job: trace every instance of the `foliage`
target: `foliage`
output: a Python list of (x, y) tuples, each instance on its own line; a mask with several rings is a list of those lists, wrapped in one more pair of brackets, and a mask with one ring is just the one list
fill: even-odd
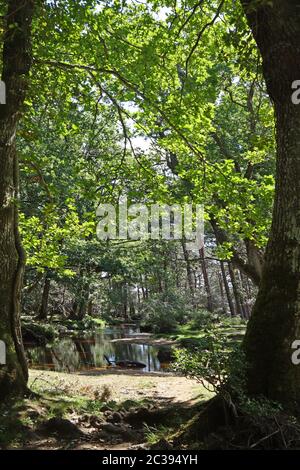
[(30, 341), (36, 342), (42, 345), (53, 342), (58, 336), (58, 331), (53, 325), (49, 324), (41, 323), (33, 320), (28, 318), (26, 319), (22, 318), (22, 332), (23, 338), (27, 341), (32, 342)]
[(202, 308), (197, 308), (199, 309), (195, 309), (191, 310), (189, 317), (189, 324), (192, 330), (202, 330), (203, 328), (207, 328), (208, 326), (214, 322), (218, 321), (218, 319), (217, 315), (214, 315), (210, 312)]
[(197, 346), (191, 349), (179, 349), (175, 351), (176, 355), (176, 360), (174, 364), (175, 371), (182, 373), (186, 376), (197, 380), (207, 389), (216, 393), (226, 394), (228, 389), (232, 391), (229, 393), (243, 394), (245, 378), (245, 361), (240, 346), (237, 346), (228, 335), (223, 333), (220, 329), (212, 328), (205, 332), (204, 336), (198, 340)]
[(157, 294), (144, 303), (142, 307), (142, 328), (147, 331), (150, 331), (154, 333), (169, 333), (176, 330), (177, 325), (182, 322), (183, 322), (187, 313), (187, 307), (184, 302), (184, 299), (174, 293), (165, 292)]

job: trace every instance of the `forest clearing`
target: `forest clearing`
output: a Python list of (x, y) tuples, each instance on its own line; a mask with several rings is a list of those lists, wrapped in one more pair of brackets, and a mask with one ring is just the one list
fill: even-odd
[(0, 448), (4, 456), (6, 450), (61, 450), (68, 456), (74, 451), (125, 452), (129, 455), (190, 455), (194, 465), (200, 451), (298, 450), (300, 446), (300, 7), (298, 0), (8, 0), (0, 3), (1, 46), (0, 115)]

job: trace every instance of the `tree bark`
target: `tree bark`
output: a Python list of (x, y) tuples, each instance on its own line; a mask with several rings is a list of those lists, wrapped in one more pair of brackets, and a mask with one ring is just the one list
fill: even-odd
[(233, 317), (235, 315), (234, 306), (232, 301), (231, 294), (228, 283), (225, 270), (224, 263), (223, 261), (220, 262), (223, 281), (227, 298), (228, 305), (230, 310), (231, 317)]
[(51, 281), (47, 274), (46, 275), (43, 290), (41, 304), (39, 312), (39, 317), (38, 315), (39, 320), (45, 321), (47, 319), (48, 309), (49, 297), (50, 291)]
[(222, 275), (220, 271), (217, 271), (217, 275), (219, 284), (221, 300), (222, 311), (225, 316), (227, 312), (225, 298), (223, 282)]
[(213, 312), (213, 305), (212, 294), (206, 265), (204, 248), (199, 249), (200, 258), (201, 268), (203, 276), (204, 284), (207, 297), (207, 309), (209, 312)]
[(251, 394), (261, 394), (271, 399), (277, 400), (289, 407), (295, 407), (300, 401), (300, 366), (293, 365), (291, 359), (292, 351), (291, 346), (293, 341), (300, 338), (300, 152), (300, 106), (293, 104), (291, 99), (293, 82), (300, 79), (300, 15), (299, 2), (295, 0), (275, 0), (254, 5), (250, 0), (243, 0), (242, 4), (263, 59), (263, 70), (269, 94), (274, 104), (277, 130), (277, 149), (276, 186), (272, 226), (266, 253), (261, 285), (246, 334), (244, 345), (249, 366), (248, 377), (248, 389)]
[(16, 149), (16, 132), (21, 110), (25, 97), (27, 86), (27, 77), (31, 66), (30, 36), (34, 2), (30, 0), (25, 1), (9, 0), (5, 22), (5, 27), (3, 47), (3, 65), (2, 80), (6, 85), (6, 104), (0, 106), (0, 254), (0, 339), (6, 343), (7, 356), (6, 365), (0, 367), (0, 399), (12, 394), (22, 393), (26, 388), (28, 374), (21, 334), (20, 321), (20, 298), (24, 267), (24, 253), (21, 245), (18, 227), (18, 215), (17, 204), (19, 184), (19, 170)]
[(239, 317), (243, 318), (242, 304), (241, 299), (239, 288), (236, 278), (234, 270), (231, 263), (229, 262), (228, 261), (228, 266), (232, 287), (232, 288), (234, 296), (236, 309), (235, 310), (236, 315), (241, 316)]
[(193, 272), (191, 266), (189, 255), (188, 251), (186, 247), (186, 242), (187, 241), (183, 240), (181, 242), (185, 261), (187, 277), (188, 284), (190, 292), (192, 299), (194, 298), (194, 287)]

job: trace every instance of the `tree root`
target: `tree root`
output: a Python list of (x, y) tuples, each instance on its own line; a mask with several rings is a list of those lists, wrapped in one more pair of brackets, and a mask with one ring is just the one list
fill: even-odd
[(205, 407), (174, 436), (172, 436), (172, 444), (173, 448), (181, 448), (195, 444), (197, 448), (212, 449), (286, 449), (300, 448), (300, 421), (294, 416), (290, 415), (288, 411), (281, 410), (276, 413), (268, 415), (254, 414), (246, 413), (239, 408), (237, 415), (235, 408), (230, 405), (222, 396), (218, 395), (208, 402)]

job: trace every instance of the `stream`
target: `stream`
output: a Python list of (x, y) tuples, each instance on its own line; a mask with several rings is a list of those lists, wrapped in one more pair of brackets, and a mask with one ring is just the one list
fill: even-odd
[(104, 370), (108, 368), (108, 364), (104, 356), (105, 354), (110, 361), (123, 360), (138, 361), (144, 363), (146, 367), (138, 370), (141, 372), (148, 372), (161, 371), (169, 366), (167, 363), (161, 363), (157, 356), (162, 349), (165, 351), (166, 347), (161, 347), (144, 344), (139, 344), (127, 342), (112, 342), (112, 340), (123, 338), (133, 337), (139, 333), (139, 329), (135, 327), (108, 327), (97, 330), (91, 333), (79, 334), (75, 337), (64, 337), (52, 344), (41, 346), (31, 343), (25, 343), (25, 348), (30, 368), (63, 372), (74, 372), (90, 370)]

